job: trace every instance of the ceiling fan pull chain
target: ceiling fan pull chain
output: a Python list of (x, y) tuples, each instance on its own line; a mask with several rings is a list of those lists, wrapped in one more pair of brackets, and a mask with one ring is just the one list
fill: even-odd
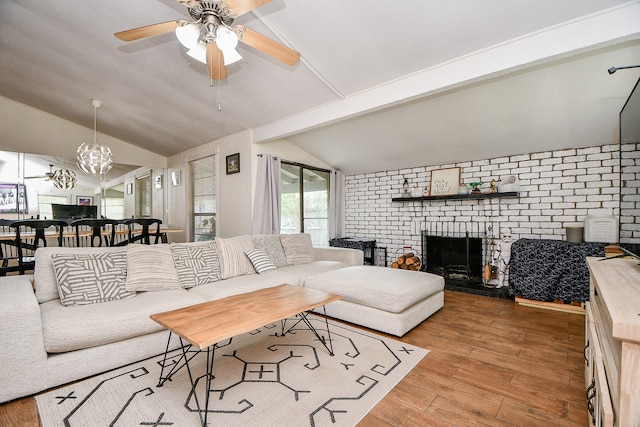
[[(222, 112), (221, 93), (221, 79), (219, 78), (217, 82), (218, 82), (218, 112)], [(220, 50), (218, 50), (218, 61), (219, 75), (223, 74), (221, 69), (222, 67), (222, 60), (221, 55), (222, 55)]]

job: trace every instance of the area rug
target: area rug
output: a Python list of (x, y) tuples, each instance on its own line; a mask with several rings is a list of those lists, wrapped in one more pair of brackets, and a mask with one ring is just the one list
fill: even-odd
[[(339, 323), (330, 321), (330, 332), (335, 356), (331, 355), (302, 322), (282, 337), (280, 323), (269, 325), (219, 344), (215, 351), (214, 378), (211, 388), (208, 424), (223, 426), (354, 426), (429, 352), (424, 349)], [(164, 355), (152, 358), (38, 395), (36, 399), (42, 426), (200, 426), (201, 420), (195, 404), (187, 371), (183, 368), (161, 387), (157, 386)], [(197, 377), (196, 394), (202, 403), (207, 353), (200, 353), (191, 360), (192, 374)], [(309, 319), (321, 335), (326, 335), (325, 319), (313, 316)], [(167, 364), (176, 364), (181, 353), (177, 350), (171, 353)]]

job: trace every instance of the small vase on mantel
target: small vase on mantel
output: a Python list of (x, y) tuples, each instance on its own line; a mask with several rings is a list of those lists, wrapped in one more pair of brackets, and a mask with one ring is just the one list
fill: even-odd
[(403, 194), (401, 195), (404, 197), (411, 197), (411, 194), (409, 184), (407, 179), (405, 178), (402, 186), (403, 190)]

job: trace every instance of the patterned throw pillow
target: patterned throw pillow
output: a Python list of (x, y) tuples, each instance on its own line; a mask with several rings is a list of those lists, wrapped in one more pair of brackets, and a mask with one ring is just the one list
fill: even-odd
[(114, 253), (82, 254), (66, 255), (55, 253), (52, 257), (61, 303), (66, 306), (78, 306), (104, 302), (126, 298), (134, 297), (137, 293), (127, 291), (125, 287), (127, 272), (127, 259), (126, 250)]
[(127, 246), (127, 270), (126, 289), (130, 291), (159, 291), (173, 289), (181, 289), (176, 269), (173, 260), (172, 250), (170, 244), (157, 244), (153, 245), (137, 244), (132, 244)]
[(256, 249), (264, 250), (277, 268), (287, 266), (287, 260), (279, 235), (262, 235), (260, 236), (254, 236), (254, 242)]
[(177, 272), (180, 285), (185, 289), (220, 280), (220, 269), (215, 242), (197, 243), (172, 243), (171, 247), (173, 255), (173, 259)]
[(272, 261), (266, 252), (261, 250), (254, 250), (245, 252), (252, 264), (258, 274), (264, 274), (277, 269), (276, 265)]
[(285, 252), (288, 265), (293, 265), (313, 262), (315, 260), (313, 252), (313, 248), (310, 235), (306, 233), (301, 233), (299, 234), (294, 234), (288, 235), (284, 234), (280, 236), (281, 242)]

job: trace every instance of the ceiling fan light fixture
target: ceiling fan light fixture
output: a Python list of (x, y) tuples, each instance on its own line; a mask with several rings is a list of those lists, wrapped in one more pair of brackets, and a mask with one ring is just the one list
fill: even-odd
[(206, 58), (207, 52), (206, 46), (204, 43), (198, 42), (196, 46), (197, 47), (192, 48), (187, 51), (187, 54), (191, 57), (202, 63), (206, 64), (207, 62), (207, 56)]
[(236, 62), (242, 59), (242, 57), (236, 49), (238, 42), (238, 36), (235, 32), (223, 25), (219, 25), (216, 30), (216, 46), (223, 52), (224, 60), (224, 65), (228, 65)]
[(198, 44), (198, 40), (200, 37), (200, 29), (198, 25), (194, 23), (190, 23), (188, 24), (179, 26), (175, 29), (175, 33), (177, 38), (182, 45), (189, 50), (197, 48)]

